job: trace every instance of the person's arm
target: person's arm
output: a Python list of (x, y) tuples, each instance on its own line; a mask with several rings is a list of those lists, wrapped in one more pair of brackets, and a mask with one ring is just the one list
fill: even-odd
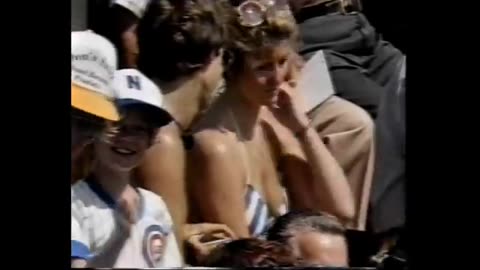
[(146, 153), (142, 163), (135, 173), (136, 179), (140, 186), (155, 193), (161, 197), (167, 206), (172, 217), (175, 229), (175, 233), (178, 245), (182, 254), (183, 253), (182, 230), (183, 225), (186, 223), (188, 212), (188, 201), (186, 187), (186, 155), (183, 143), (180, 136), (180, 131), (175, 123), (169, 125), (161, 128), (156, 137), (155, 143)]
[(341, 167), (331, 155), (315, 130), (308, 126), (309, 122), (298, 96), (293, 97), (294, 91), (288, 84), (284, 84), (283, 89), (279, 92), (278, 103), (278, 108), (271, 108), (271, 110), (279, 121), (296, 135), (305, 154), (306, 158), (306, 162), (295, 158), (289, 158), (285, 159), (285, 171), (287, 180), (290, 184), (291, 190), (297, 197), (304, 197), (311, 196), (309, 205), (332, 214), (346, 222), (350, 220), (354, 217), (355, 211), (353, 197), (350, 187)]
[(245, 187), (241, 171), (234, 157), (234, 153), (232, 147), (228, 144), (226, 135), (214, 130), (208, 130), (195, 134), (195, 144), (190, 156), (193, 167), (191, 172), (196, 172), (191, 178), (193, 200), (196, 206), (199, 210), (202, 222), (207, 222), (225, 224), (239, 237), (249, 237), (250, 235), (245, 214)]
[(318, 196), (318, 203), (323, 206), (325, 210), (335, 215), (344, 221), (348, 221), (354, 218), (355, 211), (352, 193), (342, 169), (330, 153), (320, 138), (318, 134), (313, 128), (305, 126), (297, 137), (300, 141), (304, 150), (314, 178), (314, 188)]

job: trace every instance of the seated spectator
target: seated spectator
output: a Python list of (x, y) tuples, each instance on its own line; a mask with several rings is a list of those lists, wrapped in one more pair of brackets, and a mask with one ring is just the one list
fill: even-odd
[(167, 109), (176, 121), (165, 127), (158, 133), (155, 143), (146, 154), (145, 158), (141, 165), (136, 171), (136, 179), (139, 185), (161, 196), (169, 208), (176, 228), (175, 232), (182, 252), (184, 241), (182, 226), (187, 223), (188, 212), (186, 177), (186, 155), (182, 136), (187, 136), (190, 128), (199, 118), (203, 111), (207, 108), (214, 93), (222, 79), (222, 48), (226, 34), (223, 20), (224, 6), (229, 3), (224, 0), (160, 0), (151, 2), (139, 22), (137, 30), (139, 51), (138, 60), (139, 69), (156, 83), (164, 95)]
[[(354, 214), (354, 206), (351, 191), (342, 170), (316, 132), (310, 125), (305, 109), (288, 80), (296, 67), (292, 63), (296, 58), (294, 43), (296, 39), (296, 26), (289, 13), (282, 8), (266, 7), (260, 1), (246, 1), (236, 9), (231, 9), (234, 13), (227, 24), (230, 38), (225, 48), (226, 61), (226, 90), (209, 109), (194, 130), (195, 143), (190, 156), (195, 175), (191, 190), (192, 200), (201, 221), (227, 224), (240, 239), (259, 235), (266, 230), (270, 219), (282, 215), (286, 210), (286, 202), (277, 169), (281, 170), (289, 197), (294, 207), (299, 208), (312, 207), (330, 212), (345, 220), (350, 220)], [(265, 125), (263, 115), (267, 113), (272, 114), (271, 121), (275, 121), (289, 132), (294, 139), (297, 134), (296, 142), (299, 150), (305, 151), (307, 157), (303, 160), (285, 159), (279, 164), (272, 153), (276, 142)], [(249, 8), (255, 8), (260, 12), (267, 10), (266, 14), (258, 14), (261, 22), (249, 22)]]
[[(145, 152), (151, 144), (157, 129), (169, 123), (172, 118), (163, 110), (161, 94), (157, 87), (137, 70), (128, 69), (116, 71), (114, 86), (119, 110), (122, 114), (122, 118), (107, 135), (109, 140), (98, 139), (94, 141), (93, 146), (96, 159), (92, 173), (85, 179), (76, 183), (71, 189), (72, 213), (72, 249), (71, 253), (72, 267), (114, 268), (116, 267), (129, 268), (182, 267), (182, 261), (172, 229), (171, 217), (165, 204), (160, 197), (146, 190), (133, 188), (130, 182), (131, 171), (140, 163)], [(118, 212), (122, 210), (118, 204), (119, 198), (127, 189), (134, 190), (137, 197), (138, 217), (133, 225)]]
[[(72, 163), (72, 182), (76, 179), (75, 174), (78, 168), (76, 164), (85, 146), (92, 142), (93, 139), (99, 136), (106, 127), (107, 121), (115, 121), (119, 119), (118, 113), (113, 103), (113, 93), (109, 84), (112, 80), (111, 75), (116, 68), (117, 63), (114, 46), (106, 39), (90, 31), (79, 31), (71, 33), (71, 59), (72, 63), (71, 76), (71, 118), (72, 124), (71, 141)], [(103, 65), (97, 59), (105, 60)], [(94, 73), (101, 77), (89, 76)]]
[(302, 259), (305, 264), (312, 266), (345, 267), (348, 266), (348, 253), (347, 242), (345, 236), (345, 229), (335, 217), (325, 214), (309, 211), (292, 211), (278, 218), (268, 232), (267, 239), (273, 241), (277, 241), (292, 248), (294, 254)]
[(109, 36), (118, 49), (119, 59), (119, 64), (120, 68), (137, 68), (137, 63), (139, 51), (137, 37), (137, 29), (139, 21), (144, 15), (151, 0), (139, 0), (135, 1), (125, 0), (113, 0), (109, 13), (111, 20), (106, 24), (110, 31)]
[[(325, 55), (336, 94), (325, 102), (324, 106), (337, 109), (319, 109), (309, 114), (313, 119), (318, 118), (323, 119), (316, 127), (322, 127), (321, 135), (324, 141), (331, 141), (328, 146), (332, 154), (344, 170), (353, 192), (356, 209), (356, 215), (353, 221), (346, 227), (361, 231), (365, 230), (366, 225), (375, 155), (373, 139), (373, 122), (365, 116), (365, 111), (369, 113), (371, 117), (376, 118), (380, 94), (384, 88), (388, 87), (398, 79), (397, 65), (401, 54), (395, 47), (381, 39), (374, 29), (360, 12), (348, 12), (352, 10), (358, 11), (358, 6), (350, 5), (358, 1), (322, 0), (291, 0), (289, 1), (298, 23), (301, 42), (299, 53), (307, 60), (311, 59), (318, 51), (323, 50)], [(336, 131), (334, 126), (328, 126), (324, 127), (324, 123), (331, 123), (329, 113), (339, 118), (337, 126), (348, 125), (348, 132)], [(347, 139), (350, 147), (340, 147), (346, 144)]]
[(374, 118), (376, 117), (381, 95), (388, 89), (395, 89), (394, 85), (398, 82), (401, 62), (403, 55), (399, 50), (381, 38), (375, 29), (361, 12), (348, 12), (347, 3), (352, 1), (334, 0), (289, 0), (300, 28), (300, 35), (303, 44), (298, 52), (307, 60), (319, 50), (324, 50), (335, 87), (337, 96), (341, 97), (363, 108)]
[(268, 241), (252, 238), (247, 239), (242, 239), (230, 242), (219, 247), (212, 251), (207, 260), (206, 267), (237, 267), (241, 268), (246, 267), (287, 267), (302, 266), (301, 261), (294, 256), (291, 251), (286, 245), (272, 241)]
[[(357, 105), (335, 95), (336, 86), (332, 85), (330, 74), (323, 52), (319, 50), (315, 50), (306, 58), (307, 62), (299, 75), (289, 79), (298, 81), (297, 89), (301, 92), (307, 91), (304, 86), (305, 73), (311, 73), (320, 72), (317, 76), (310, 76), (310, 88), (316, 89), (317, 95), (312, 99), (317, 99), (308, 110), (307, 115), (310, 120), (310, 124), (317, 132), (328, 151), (324, 153), (324, 158), (334, 165), (327, 166), (335, 169), (338, 178), (346, 178), (352, 191), (355, 209), (353, 218), (348, 221), (344, 221), (348, 228), (359, 230), (365, 230), (374, 162), (374, 124), (368, 113)], [(273, 140), (278, 141), (278, 145), (274, 147), (276, 159), (281, 163), (285, 159), (294, 160), (289, 163), (297, 163), (306, 160), (306, 156), (296, 137), (287, 129), (277, 124), (272, 115), (268, 115), (265, 119), (273, 133)], [(312, 61), (323, 68), (306, 71)], [(245, 1), (239, 0), (230, 0), (237, 4)], [(294, 4), (307, 4), (302, 1), (298, 1)], [(305, 208), (311, 208), (316, 206), (311, 205)], [(336, 169), (340, 166), (341, 170)], [(320, 74), (322, 72), (328, 74)]]

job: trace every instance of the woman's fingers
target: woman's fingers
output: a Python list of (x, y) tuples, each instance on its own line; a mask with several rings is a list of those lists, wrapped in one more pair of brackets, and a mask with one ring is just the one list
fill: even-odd
[(236, 238), (236, 237), (232, 230), (227, 226), (223, 224), (203, 223), (199, 223), (201, 224), (191, 224), (185, 225), (185, 232), (187, 239), (189, 236), (198, 235), (210, 235), (218, 233), (223, 233), (228, 237), (232, 238)]
[(227, 225), (223, 224), (208, 224), (207, 227), (206, 233), (214, 234), (217, 233), (224, 233), (227, 237), (232, 238), (236, 238), (236, 236), (235, 234)]

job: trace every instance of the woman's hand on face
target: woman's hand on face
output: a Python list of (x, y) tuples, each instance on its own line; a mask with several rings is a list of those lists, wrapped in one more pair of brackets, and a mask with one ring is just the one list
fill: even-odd
[(194, 251), (197, 262), (201, 262), (216, 246), (222, 242), (236, 239), (236, 235), (231, 231), (229, 227), (223, 224), (202, 223), (198, 224), (187, 224), (183, 226), (184, 234), (184, 238), (186, 242)]
[(295, 90), (289, 82), (284, 82), (280, 87), (278, 91), (277, 101), (275, 105), (271, 106), (271, 110), (279, 122), (280, 122), (288, 128), (294, 133), (296, 133), (307, 128), (309, 120), (306, 114), (306, 110), (301, 96), (297, 94)]

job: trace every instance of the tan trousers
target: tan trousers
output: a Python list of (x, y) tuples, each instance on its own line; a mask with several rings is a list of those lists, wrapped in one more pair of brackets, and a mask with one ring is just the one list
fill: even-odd
[(332, 96), (321, 105), (308, 114), (312, 121), (311, 126), (316, 129), (327, 147), (343, 169), (352, 189), (356, 210), (356, 216), (352, 223), (347, 225), (348, 229), (365, 230), (371, 185), (372, 181), (374, 158), (374, 125), (372, 120), (368, 114), (360, 107), (350, 102), (336, 96)]

